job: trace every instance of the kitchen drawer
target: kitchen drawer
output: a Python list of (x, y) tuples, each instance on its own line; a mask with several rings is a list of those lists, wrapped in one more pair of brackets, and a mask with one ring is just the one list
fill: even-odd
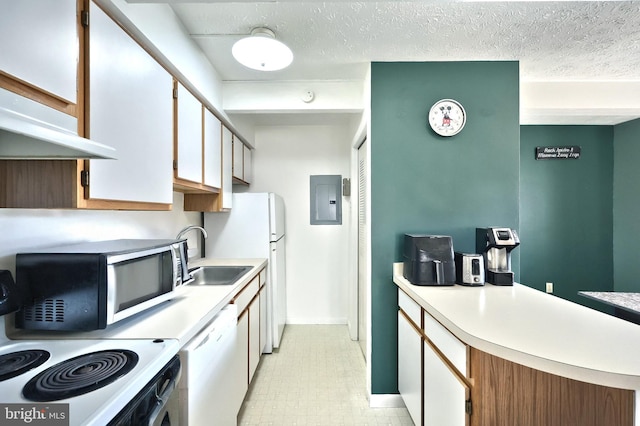
[(398, 289), (398, 306), (408, 315), (418, 328), (422, 327), (421, 326), (421, 319), (422, 309), (420, 305), (419, 305), (402, 290)]
[(462, 374), (466, 375), (467, 371), (467, 346), (458, 339), (430, 315), (424, 312), (424, 333), (453, 364)]
[(258, 291), (260, 286), (260, 280), (259, 276), (256, 276), (234, 297), (232, 303), (237, 304), (238, 312), (241, 313), (245, 310), (251, 301)]

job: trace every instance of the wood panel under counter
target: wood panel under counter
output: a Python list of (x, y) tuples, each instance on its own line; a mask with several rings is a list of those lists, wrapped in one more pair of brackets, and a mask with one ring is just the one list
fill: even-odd
[(471, 384), (471, 394), (467, 424), (472, 426), (519, 425), (640, 425), (640, 365), (637, 361), (640, 350), (640, 327), (588, 308), (519, 284), (509, 287), (487, 285), (483, 287), (428, 287), (411, 285), (402, 275), (402, 263), (395, 263), (393, 279), (399, 289), (420, 305), (425, 315), (431, 316), (453, 336), (467, 346), (469, 355), (466, 374)]

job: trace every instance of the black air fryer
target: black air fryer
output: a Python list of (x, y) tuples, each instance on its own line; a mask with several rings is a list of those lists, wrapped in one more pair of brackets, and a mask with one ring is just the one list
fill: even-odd
[(403, 255), (404, 259), (403, 276), (413, 284), (428, 286), (454, 285), (456, 280), (455, 271), (454, 254), (451, 236), (405, 234)]

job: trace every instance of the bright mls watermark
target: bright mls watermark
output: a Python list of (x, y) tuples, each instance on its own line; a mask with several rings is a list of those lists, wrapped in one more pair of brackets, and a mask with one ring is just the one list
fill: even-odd
[(69, 404), (0, 404), (0, 424), (4, 426), (22, 425), (59, 426), (69, 426)]

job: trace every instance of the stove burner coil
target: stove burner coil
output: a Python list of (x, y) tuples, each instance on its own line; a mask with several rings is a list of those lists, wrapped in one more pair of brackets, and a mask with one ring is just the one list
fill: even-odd
[(127, 350), (105, 350), (86, 354), (63, 361), (43, 371), (31, 379), (23, 388), (23, 396), (28, 400), (40, 402), (56, 401), (81, 395), (106, 386), (121, 377), (125, 375), (135, 367), (138, 361), (138, 355), (134, 352)]
[(10, 379), (26, 372), (41, 365), (50, 358), (50, 352), (43, 350), (26, 350), (22, 351), (18, 351), (2, 355), (0, 355), (0, 381), (2, 381)]

